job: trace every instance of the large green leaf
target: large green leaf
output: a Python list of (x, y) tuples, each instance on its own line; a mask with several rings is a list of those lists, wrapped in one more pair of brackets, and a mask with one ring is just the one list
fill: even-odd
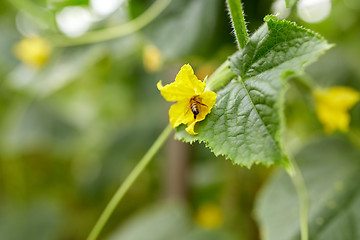
[[(309, 219), (308, 217), (310, 235), (308, 239), (325, 240), (348, 240), (359, 239), (360, 233), (360, 190), (359, 186), (360, 178), (360, 152), (349, 144), (347, 140), (334, 138), (332, 139), (324, 139), (312, 142), (298, 153), (295, 158), (304, 177), (306, 185), (308, 189), (309, 201)], [(275, 173), (259, 196), (256, 207), (256, 214), (261, 227), (261, 232), (264, 240), (296, 240), (300, 239), (300, 228), (298, 211), (299, 201), (294, 186), (285, 171), (280, 171)]]
[(313, 60), (331, 46), (324, 39), (311, 31), (297, 26), (291, 22), (280, 20), (276, 20), (274, 16), (267, 16), (265, 19), (266, 23), (255, 32), (244, 49), (231, 57), (230, 64), (232, 71), (237, 74), (238, 78), (234, 79), (223, 89), (219, 91), (216, 104), (209, 116), (202, 122), (198, 123), (195, 130), (199, 135), (192, 136), (188, 134), (180, 126), (175, 137), (191, 143), (196, 140), (206, 143), (216, 155), (224, 155), (228, 158), (232, 159), (233, 163), (250, 167), (254, 163), (261, 163), (268, 166), (275, 163), (286, 166), (288, 162), (282, 151), (281, 142), (281, 131), (283, 124), (282, 96), (285, 89), (283, 80), (293, 74), (301, 72), (304, 64)]

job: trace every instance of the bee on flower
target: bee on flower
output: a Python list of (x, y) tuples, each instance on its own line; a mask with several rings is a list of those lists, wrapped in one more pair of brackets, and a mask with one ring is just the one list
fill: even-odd
[(194, 72), (190, 65), (186, 64), (181, 69), (177, 75), (174, 82), (164, 86), (163, 87), (161, 81), (158, 82), (157, 86), (164, 98), (168, 101), (177, 102), (172, 105), (169, 111), (169, 120), (174, 129), (181, 124), (187, 124), (186, 132), (193, 135), (196, 134), (194, 130), (195, 124), (205, 119), (206, 115), (209, 114), (216, 101), (216, 93), (205, 89), (206, 84), (195, 76)]

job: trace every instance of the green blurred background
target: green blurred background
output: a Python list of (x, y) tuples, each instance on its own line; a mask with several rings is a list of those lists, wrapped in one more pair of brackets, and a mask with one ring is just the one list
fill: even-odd
[[(108, 1), (68, 0), (1, 0), (0, 19), (0, 239), (37, 239), (85, 239), (102, 211), (120, 184), (167, 124), (169, 103), (165, 102), (155, 87), (160, 78), (165, 83), (171, 82), (182, 65), (190, 62), (200, 79), (210, 74), (237, 49), (223, 0), (172, 0), (169, 6), (153, 21), (140, 31), (107, 41), (77, 45), (72, 38), (64, 38), (64, 34), (78, 36), (87, 31), (93, 31), (123, 24), (141, 15), (154, 1), (146, 0), (110, 1), (108, 9), (96, 7)], [(256, 194), (272, 170), (257, 165), (250, 170), (236, 166), (222, 157), (217, 158), (202, 144), (189, 145), (170, 140), (126, 195), (106, 226), (101, 236), (105, 239), (259, 239), (259, 228), (254, 219), (253, 210)], [(286, 116), (289, 129), (287, 133), (294, 140), (290, 145), (290, 149), (298, 149), (315, 136), (322, 135), (322, 127), (316, 117), (311, 93), (303, 82), (312, 80), (322, 87), (348, 85), (360, 91), (360, 4), (358, 0), (333, 0), (330, 14), (317, 23), (309, 23), (298, 17), (299, 8), (293, 8), (288, 18), (319, 33), (336, 46), (307, 69), (307, 75), (292, 78), (287, 96)], [(14, 47), (24, 37), (41, 36), (48, 40), (52, 50), (49, 58), (43, 66), (35, 68), (19, 60), (14, 53)], [(270, 0), (243, 1), (249, 31), (254, 32), (262, 23), (263, 16), (282, 6)], [(360, 146), (360, 107), (358, 103), (352, 110), (352, 133), (350, 139), (354, 145)], [(80, 12), (72, 12), (64, 21), (64, 10), (75, 6), (81, 7)], [(73, 26), (72, 33), (60, 28), (61, 21)], [(150, 56), (158, 54), (158, 58), (145, 58), (150, 45)], [(331, 1), (319, 1), (321, 6)], [(203, 217), (213, 220), (208, 223)], [(86, 18), (88, 23), (80, 24)]]

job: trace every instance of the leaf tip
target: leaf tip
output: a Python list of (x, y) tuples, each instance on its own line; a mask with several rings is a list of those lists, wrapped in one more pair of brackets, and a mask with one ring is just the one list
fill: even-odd
[(277, 17), (277, 16), (272, 14), (268, 14), (270, 15), (267, 15), (263, 18), (264, 22), (268, 22), (272, 20), (278, 20), (276, 19)]

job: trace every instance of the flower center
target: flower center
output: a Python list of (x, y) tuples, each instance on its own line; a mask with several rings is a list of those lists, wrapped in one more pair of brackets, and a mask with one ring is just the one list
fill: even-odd
[(208, 106), (202, 103), (201, 102), (201, 97), (200, 99), (199, 95), (195, 95), (197, 96), (192, 97), (189, 102), (189, 105), (192, 112), (194, 116), (194, 119), (196, 119), (196, 117), (199, 113), (200, 105), (207, 107)]

